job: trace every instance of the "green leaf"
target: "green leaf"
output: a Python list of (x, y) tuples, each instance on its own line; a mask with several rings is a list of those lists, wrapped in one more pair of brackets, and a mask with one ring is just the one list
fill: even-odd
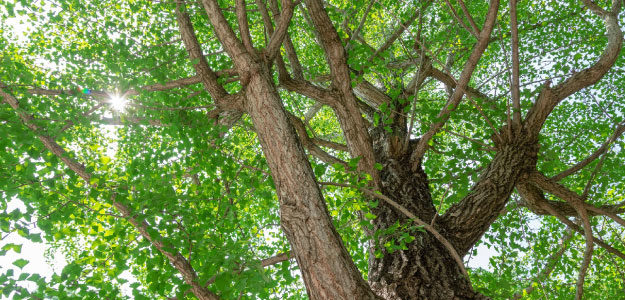
[(2, 250), (12, 250), (17, 253), (21, 253), (22, 247), (22, 245), (15, 244), (9, 243), (2, 247)]
[(21, 269), (29, 263), (29, 261), (24, 259), (21, 259), (21, 258), (14, 261), (13, 260), (13, 265), (14, 265), (20, 268)]
[(377, 217), (376, 215), (369, 212), (368, 211), (365, 215), (365, 219), (366, 218), (370, 220), (376, 219)]

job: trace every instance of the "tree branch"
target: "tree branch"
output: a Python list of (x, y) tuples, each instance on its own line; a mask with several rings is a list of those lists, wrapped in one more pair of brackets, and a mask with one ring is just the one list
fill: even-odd
[(568, 176), (580, 170), (598, 158), (609, 149), (609, 146), (617, 140), (625, 131), (625, 123), (620, 123), (617, 127), (612, 135), (601, 146), (590, 155), (581, 161), (571, 167), (552, 177), (551, 180), (555, 181), (559, 181)]
[(346, 162), (335, 157), (326, 152), (318, 146), (320, 139), (314, 139), (309, 137), (306, 131), (305, 125), (301, 119), (295, 115), (289, 114), (289, 121), (294, 127), (303, 145), (310, 153), (324, 162), (329, 164), (333, 164), (337, 163), (342, 165), (347, 168), (349, 166)]
[(239, 30), (243, 44), (248, 53), (253, 55), (255, 52), (252, 42), (249, 29), (245, 0), (235, 0), (235, 8), (236, 14)]
[(481, 31), (476, 24), (470, 13), (467, 8), (463, 0), (458, 0), (462, 10), (468, 20), (471, 27), (475, 33), (477, 33)]
[(510, 0), (510, 24), (511, 28), (512, 60), (512, 74), (511, 91), (513, 106), (513, 120), (515, 127), (511, 123), (509, 128), (513, 127), (520, 131), (521, 119), (520, 95), (519, 78), (520, 76), (519, 51), (518, 26), (517, 21), (517, 0)]
[[(234, 32), (228, 22), (225, 18), (216, 0), (202, 0), (203, 6), (219, 40), (226, 50), (236, 66), (237, 70), (241, 71), (250, 69), (248, 63), (251, 59), (250, 55), (246, 50), (243, 44), (237, 38)], [(242, 81), (244, 86), (246, 80)], [(245, 76), (245, 74), (241, 74), (241, 76)]]
[[(175, 251), (170, 252), (167, 248), (165, 244), (161, 242), (161, 238), (152, 236), (148, 232), (148, 225), (145, 221), (139, 222), (135, 219), (134, 215), (128, 207), (121, 203), (113, 200), (113, 204), (141, 234), (143, 236), (152, 243), (152, 245), (160, 251), (180, 273), (184, 278), (186, 283), (190, 285), (195, 295), (202, 300), (211, 300), (218, 299), (217, 295), (197, 283), (197, 274), (191, 265), (179, 252)], [(20, 112), (19, 102), (11, 95), (0, 89), (0, 94), (3, 98), (5, 103), (9, 104), (16, 112), (22, 121), (43, 143), (46, 148), (55, 155), (73, 171), (77, 174), (89, 185), (96, 186), (91, 181), (92, 174), (89, 173), (84, 166), (68, 156), (64, 149), (50, 137), (44, 134), (45, 130), (34, 123), (32, 117), (24, 113)]]
[[(213, 98), (217, 106), (225, 110), (242, 110), (242, 103), (238, 103), (233, 101), (226, 101), (237, 99), (235, 98), (227, 98), (229, 95), (223, 87), (217, 80), (217, 74), (210, 68), (206, 59), (202, 53), (201, 47), (197, 39), (190, 19), (188, 15), (184, 10), (185, 8), (178, 3), (176, 9), (177, 20), (179, 27), (182, 39), (192, 61), (194, 65), (198, 78)], [(171, 87), (181, 84), (193, 82), (193, 80), (188, 79), (185, 81), (180, 81), (170, 85)], [(151, 88), (163, 88), (167, 86), (154, 86)]]
[(351, 41), (353, 41), (355, 37), (357, 37), (364, 26), (368, 17), (370, 11), (373, 5), (376, 1), (377, 0), (370, 0), (362, 16), (358, 26), (352, 33), (349, 40), (346, 45), (346, 50), (350, 50), (352, 46)]
[(283, 42), (287, 32), (292, 16), (293, 16), (294, 6), (293, 2), (290, 0), (283, 0), (283, 7), (282, 12), (280, 15), (280, 19), (278, 23), (275, 31), (272, 35), (270, 39), (267, 47), (265, 53), (269, 61), (273, 60), (274, 57), (278, 54), (280, 47)]
[(370, 189), (358, 187), (347, 184), (328, 182), (319, 182), (320, 185), (332, 185), (357, 189), (369, 196), (383, 200), (409, 218), (415, 222), (419, 226), (421, 226), (431, 234), (447, 249), (462, 272), (467, 278), (469, 277), (464, 265), (464, 263), (456, 250), (448, 240), (444, 237), (431, 225), (423, 221), (413, 214), (407, 209), (387, 196), (370, 190)]
[[(567, 248), (567, 243), (573, 238), (572, 230), (568, 229), (565, 234), (560, 240), (559, 248), (557, 252), (550, 255), (546, 260), (546, 264), (544, 268), (531, 282), (539, 281), (539, 282), (548, 277), (554, 269), (557, 264), (557, 262), (563, 255)], [(518, 292), (513, 295), (512, 299), (516, 300), (521, 299), (526, 296), (533, 292), (535, 289), (533, 284), (530, 284), (527, 288), (523, 289), (523, 292)]]
[(477, 63), (488, 45), (488, 41), (494, 25), (499, 5), (499, 0), (491, 0), (485, 23), (471, 54), (465, 65), (455, 90), (448, 100), (446, 104), (436, 117), (441, 120), (433, 123), (430, 128), (420, 139), (411, 156), (411, 161), (414, 169), (416, 169), (425, 153), (430, 140), (442, 127), (449, 118), (452, 111), (457, 107), (463, 96)]
[[(557, 211), (551, 207), (549, 203), (543, 201), (542, 208), (547, 211), (551, 215), (557, 217), (561, 222), (565, 224), (570, 228), (580, 233), (584, 233), (583, 229), (565, 217)], [(625, 260), (625, 254), (618, 250), (612, 247), (599, 238), (593, 236), (593, 242), (597, 244), (603, 248), (607, 251)]]
[(335, 111), (344, 134), (350, 154), (354, 157), (360, 157), (358, 169), (372, 175), (374, 185), (379, 183), (378, 171), (374, 168), (375, 163), (375, 159), (373, 155), (373, 148), (366, 124), (359, 109), (357, 100), (353, 93), (351, 83), (351, 79), (344, 48), (336, 30), (333, 25), (325, 9), (321, 0), (306, 0), (305, 2), (311, 16), (312, 22), (318, 33), (329, 65), (332, 77), (332, 88), (337, 90), (340, 96), (335, 102), (330, 105)]
[[(580, 72), (575, 74), (555, 87), (550, 88), (550, 81), (546, 82), (535, 103), (527, 114), (524, 125), (528, 130), (531, 135), (537, 137), (546, 119), (554, 108), (564, 99), (570, 95), (597, 82), (609, 71), (616, 61), (620, 52), (623, 42), (623, 35), (618, 23), (618, 13), (620, 10), (620, 0), (614, 0), (613, 11), (605, 13), (590, 6), (591, 11), (603, 18), (607, 32), (608, 39), (608, 43), (598, 61), (590, 67)], [(585, 0), (586, 5), (593, 3), (591, 1)]]
[[(453, 7), (449, 1), (450, 0), (445, 0), (446, 3), (448, 7), (452, 13), (452, 15), (460, 25), (464, 28), (475, 37), (479, 39), (477, 27), (475, 23), (471, 24), (476, 26), (470, 29), (462, 20)], [(463, 6), (463, 10), (467, 8), (464, 8)]]

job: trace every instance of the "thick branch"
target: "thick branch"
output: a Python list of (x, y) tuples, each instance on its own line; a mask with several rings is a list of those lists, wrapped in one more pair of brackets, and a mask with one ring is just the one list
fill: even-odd
[(342, 129), (344, 133), (348, 148), (352, 156), (361, 158), (359, 162), (359, 170), (371, 174), (374, 184), (377, 184), (379, 180), (377, 171), (374, 167), (375, 163), (371, 138), (368, 133), (366, 123), (361, 114), (356, 97), (354, 96), (351, 84), (350, 72), (347, 63), (346, 54), (338, 34), (324, 8), (321, 0), (306, 0), (306, 5), (310, 13), (312, 21), (318, 33), (323, 47), (326, 54), (332, 77), (332, 87), (337, 90), (340, 96), (335, 103), (331, 106), (335, 111)]
[(251, 59), (250, 55), (246, 50), (243, 44), (237, 38), (234, 32), (228, 22), (225, 18), (216, 0), (202, 0), (202, 3), (208, 16), (210, 22), (214, 29), (219, 40), (233, 61), (236, 67), (240, 72), (248, 69), (249, 67), (248, 63)]
[(294, 7), (292, 0), (283, 0), (283, 7), (282, 12), (280, 15), (280, 20), (277, 24), (276, 31), (272, 35), (269, 41), (269, 43), (265, 51), (267, 58), (271, 61), (278, 53), (281, 45), (286, 35), (291, 19), (293, 15)]
[(531, 144), (519, 143), (500, 147), (493, 159), (482, 173), (478, 181), (461, 201), (451, 206), (437, 221), (443, 234), (452, 242), (461, 255), (466, 253), (499, 216), (509, 198), (520, 175), (535, 168), (538, 146)]
[[(528, 113), (525, 120), (525, 126), (533, 136), (537, 136), (541, 129), (546, 119), (554, 108), (564, 99), (570, 95), (597, 82), (611, 69), (619, 55), (623, 41), (623, 34), (618, 23), (618, 13), (620, 10), (620, 5), (615, 5), (612, 12), (603, 14), (594, 10), (592, 11), (598, 14), (603, 18), (607, 31), (608, 43), (598, 61), (590, 67), (580, 72), (575, 74), (555, 87), (551, 88), (549, 80), (544, 86), (535, 103)], [(614, 1), (620, 3), (620, 1), (616, 0)]]

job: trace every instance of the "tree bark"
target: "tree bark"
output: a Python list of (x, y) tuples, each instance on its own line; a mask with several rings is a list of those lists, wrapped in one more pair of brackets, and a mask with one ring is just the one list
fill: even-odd
[(246, 109), (252, 119), (275, 183), (280, 205), (281, 225), (290, 243), (303, 276), (309, 297), (313, 299), (373, 299), (377, 298), (364, 280), (350, 257), (333, 225), (322, 195), (315, 179), (312, 169), (294, 129), (289, 121), (271, 77), (269, 70), (265, 66), (258, 64), (250, 68), (249, 83), (246, 88)]
[[(375, 258), (376, 244), (372, 243), (369, 249), (369, 282), (373, 291), (385, 299), (488, 299), (482, 295), (473, 291), (470, 280), (466, 278), (449, 252), (434, 236), (426, 232), (417, 231), (412, 234), (416, 239), (406, 245), (407, 249), (391, 252), (377, 246), (377, 250), (382, 250), (383, 257)], [(376, 161), (384, 166), (380, 172), (381, 192), (406, 208), (425, 223), (430, 223), (437, 211), (433, 205), (427, 177), (420, 165), (414, 172), (410, 163), (410, 154), (417, 141), (412, 141), (407, 149), (397, 149), (398, 144), (392, 142), (395, 134), (389, 134), (379, 127), (372, 131)], [(406, 216), (383, 201), (371, 211), (378, 217), (373, 220), (374, 231), (381, 230), (392, 226), (398, 221), (405, 225), (410, 221)], [(382, 236), (376, 239), (377, 244), (384, 244), (386, 237)]]

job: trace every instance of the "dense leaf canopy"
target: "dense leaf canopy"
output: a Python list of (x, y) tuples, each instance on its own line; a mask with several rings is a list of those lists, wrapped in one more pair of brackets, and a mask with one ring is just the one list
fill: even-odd
[[(290, 127), (305, 150), (333, 224), (361, 277), (368, 280), (371, 259), (402, 251), (421, 236), (439, 230), (466, 262), (476, 256), (491, 255), (489, 268), (467, 268), (474, 290), (494, 299), (571, 299), (576, 293), (590, 299), (621, 299), (625, 293), (625, 202), (624, 165), (625, 58), (621, 47), (625, 20), (620, 1), (556, 0), (507, 2), (459, 1), (326, 0), (322, 4), (346, 55), (338, 55), (314, 5), (322, 1), (230, 0), (177, 1), (169, 0), (81, 0), (25, 1), (4, 0), (0, 8), (0, 224), (2, 239), (14, 234), (63, 252), (69, 263), (60, 272), (48, 277), (16, 271), (28, 264), (29, 257), (1, 263), (0, 288), (7, 298), (77, 298), (188, 298), (301, 299), (314, 288), (303, 281), (300, 267), (305, 255), (297, 256), (281, 226), (285, 200), (277, 191), (289, 184), (276, 174), (299, 162), (284, 155), (275, 167), (267, 151), (281, 141), (258, 137), (274, 118), (271, 114), (261, 129), (253, 112), (250, 86), (257, 84), (244, 56), (264, 67), (288, 115)], [(411, 223), (401, 219), (384, 228), (372, 227), (377, 206), (392, 200), (376, 191), (384, 180), (375, 175), (386, 166), (361, 137), (385, 131), (413, 149), (410, 162), (426, 171), (435, 217)], [(518, 171), (497, 208), (463, 208), (463, 202), (495, 182), (484, 180), (504, 146), (513, 144), (517, 131), (538, 149), (529, 167)], [(443, 229), (450, 216), (463, 215), (459, 209), (475, 215), (494, 215), (466, 246)], [(227, 20), (245, 54), (238, 53), (214, 22), (218, 11)], [(1, 242), (2, 254), (21, 251), (20, 244)], [(353, 123), (347, 122), (351, 104), (362, 112)], [(10, 201), (22, 201), (24, 209), (7, 210)], [(488, 10), (494, 13), (489, 27)]]

